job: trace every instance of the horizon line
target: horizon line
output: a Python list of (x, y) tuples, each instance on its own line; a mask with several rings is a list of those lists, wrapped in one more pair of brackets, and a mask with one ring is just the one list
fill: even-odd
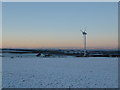
[[(77, 49), (84, 50), (84, 48), (0, 48), (1, 49)], [(87, 50), (104, 50), (102, 49), (107, 50), (119, 50), (119, 48), (87, 48)]]

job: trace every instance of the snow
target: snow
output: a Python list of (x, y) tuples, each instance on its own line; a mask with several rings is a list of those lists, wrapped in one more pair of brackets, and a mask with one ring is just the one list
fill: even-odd
[(98, 57), (87, 57), (71, 58), (73, 57), (67, 58), (50, 58), (30, 57), (26, 58), (22, 57), (17, 57), (13, 58), (7, 57), (3, 57), (3, 62), (2, 60), (3, 68), (3, 88), (117, 88), (118, 86), (118, 58)]
[(21, 57), (25, 57), (23, 58), (28, 57), (36, 57), (37, 54), (35, 53), (30, 53), (22, 54), (16, 53), (18, 54), (14, 53), (3, 53), (2, 56), (7, 57), (14, 57), (12, 58)]
[(2, 89), (2, 57), (0, 57), (0, 89)]

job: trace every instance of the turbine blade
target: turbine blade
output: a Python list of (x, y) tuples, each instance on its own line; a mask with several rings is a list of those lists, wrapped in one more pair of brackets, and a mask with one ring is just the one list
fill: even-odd
[(81, 28), (80, 30), (82, 32), (83, 32)]
[(86, 31), (87, 27), (86, 25), (84, 32)]

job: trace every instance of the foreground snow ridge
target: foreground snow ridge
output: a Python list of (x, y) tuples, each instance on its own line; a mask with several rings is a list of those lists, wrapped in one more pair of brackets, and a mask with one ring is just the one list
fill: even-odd
[(118, 58), (103, 58), (97, 57), (91, 58), (93, 57), (85, 58), (41, 58), (37, 57), (31, 58), (15, 58), (3, 57), (3, 88), (117, 88), (118, 86)]

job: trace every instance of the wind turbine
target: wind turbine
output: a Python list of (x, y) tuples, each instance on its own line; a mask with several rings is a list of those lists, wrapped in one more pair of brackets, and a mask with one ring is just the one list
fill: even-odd
[(85, 27), (84, 32), (82, 28), (80, 31), (82, 32), (84, 41), (84, 58), (87, 54), (86, 45), (86, 34), (87, 36), (86, 29), (88, 27)]

